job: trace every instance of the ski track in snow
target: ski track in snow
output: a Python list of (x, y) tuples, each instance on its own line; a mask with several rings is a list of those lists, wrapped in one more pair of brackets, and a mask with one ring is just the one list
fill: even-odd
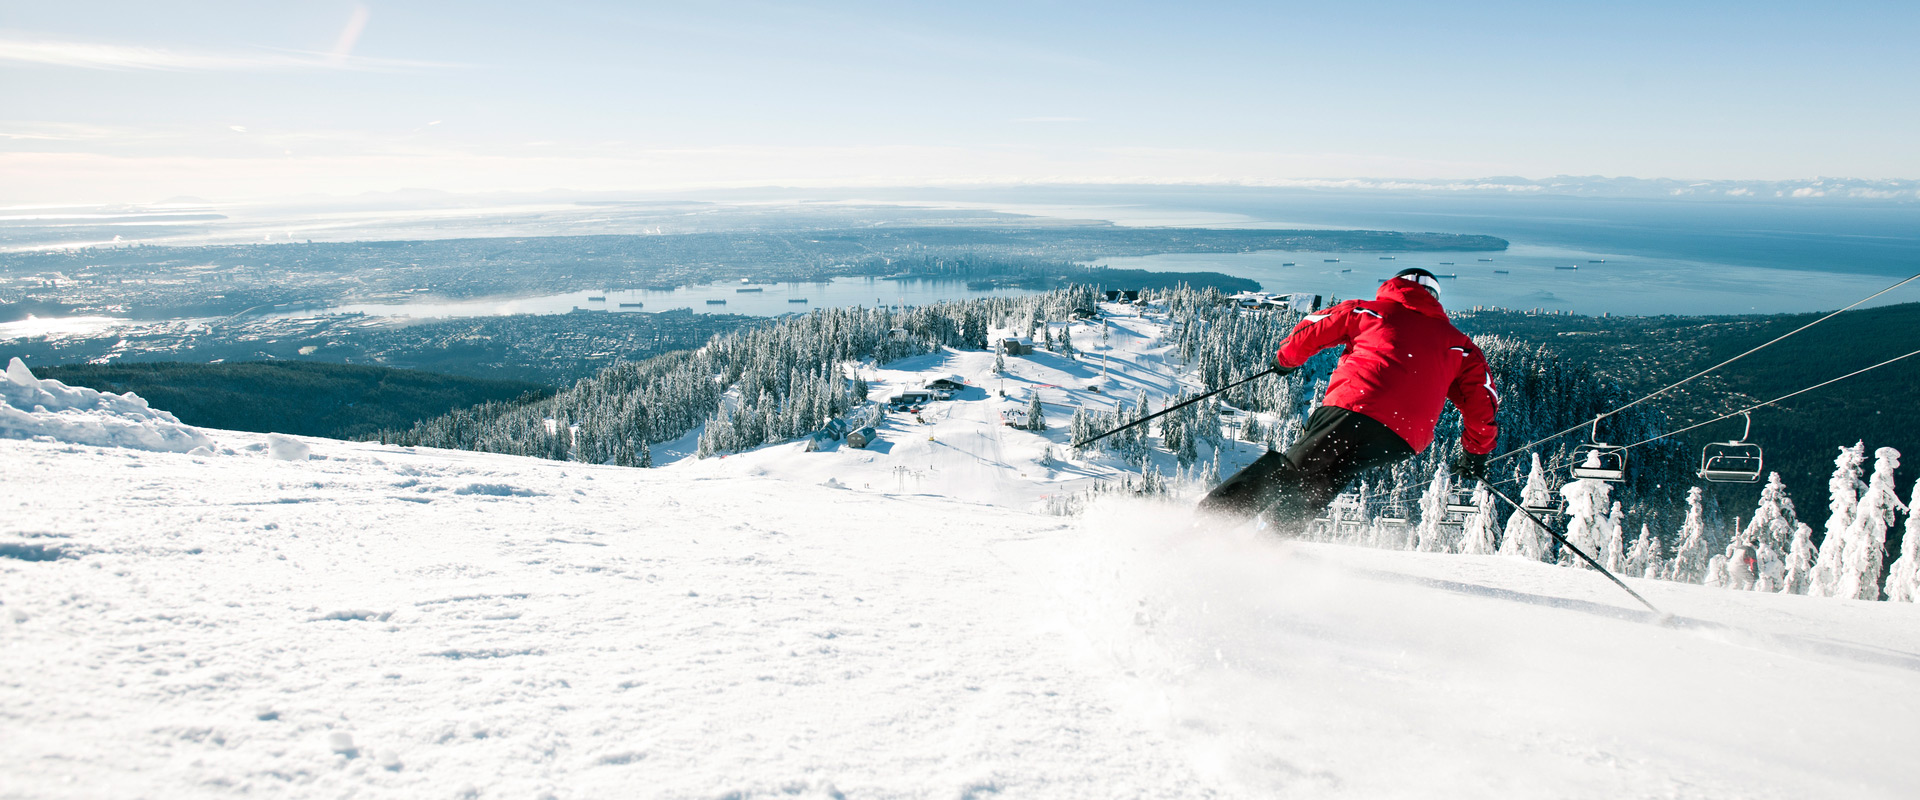
[[(889, 419), (877, 448), (805, 454), (797, 444), (644, 470), (211, 430), (213, 448), (186, 454), (0, 439), (0, 797), (1067, 797), (1675, 797), (1912, 797), (1915, 783), (1902, 766), (1919, 745), (1920, 648), (1920, 607), (1759, 594), (1636, 580), (1633, 586), (1677, 617), (1663, 627), (1597, 574), (1505, 558), (1406, 553), (1256, 539), (1245, 531), (1192, 531), (1183, 505), (1108, 497), (1074, 520), (1032, 513), (1045, 495), (1113, 474), (1101, 464), (1045, 461), (1046, 438), (1003, 427), (988, 354), (947, 352), (869, 371), (878, 393), (930, 370), (964, 374), (974, 385), (960, 401)], [(1162, 346), (1139, 319), (1115, 325), (1116, 368), (1098, 399), (1172, 390)], [(1040, 354), (1014, 364), (1007, 388), (1096, 381), (1099, 367)]]

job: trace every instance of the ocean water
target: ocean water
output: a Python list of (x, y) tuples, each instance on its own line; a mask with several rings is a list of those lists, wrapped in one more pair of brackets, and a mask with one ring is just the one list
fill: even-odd
[[(1328, 301), (1373, 297), (1381, 279), (1407, 267), (1423, 267), (1442, 277), (1442, 300), (1449, 309), (1494, 306), (1518, 310), (1566, 311), (1580, 314), (1681, 315), (1804, 312), (1842, 307), (1898, 281), (1877, 275), (1773, 268), (1759, 268), (1517, 243), (1504, 252), (1483, 252), (1398, 254), (1389, 261), (1377, 253), (1272, 251), (1238, 254), (1175, 254), (1103, 259), (1098, 263), (1118, 268), (1164, 271), (1214, 271), (1257, 280), (1268, 291), (1318, 293)], [(1920, 280), (1889, 295), (1881, 303), (1920, 301)]]
[(349, 304), (318, 312), (300, 312), (301, 317), (313, 313), (359, 313), (371, 315), (439, 318), (521, 314), (559, 314), (579, 310), (612, 312), (652, 312), (688, 309), (697, 312), (768, 316), (805, 312), (814, 308), (916, 306), (957, 299), (1014, 296), (1031, 293), (1021, 289), (972, 289), (959, 281), (901, 281), (862, 277), (845, 277), (819, 282), (773, 283), (719, 283), (681, 287), (671, 290), (585, 290), (552, 295), (449, 301), (426, 301), (397, 304)]
[[(1725, 315), (1835, 310), (1920, 271), (1920, 203), (1848, 203), (1844, 201), (1769, 201), (1630, 200), (1421, 192), (1338, 192), (1209, 186), (1036, 187), (994, 191), (998, 206), (981, 189), (921, 195), (920, 203), (965, 203), (1066, 219), (1106, 219), (1118, 224), (1191, 224), (1245, 228), (1362, 228), (1499, 236), (1512, 243), (1504, 253), (1400, 253), (1391, 261), (1380, 261), (1380, 253), (1174, 253), (1100, 260), (1101, 265), (1155, 271), (1215, 271), (1255, 279), (1272, 292), (1312, 292), (1330, 297), (1371, 297), (1383, 277), (1410, 266), (1445, 274), (1444, 299), (1452, 308), (1485, 305), (1600, 315)], [(1920, 282), (1914, 282), (1867, 305), (1920, 301)]]
[(986, 190), (919, 195), (919, 202), (993, 207), (1052, 217), (1107, 219), (1124, 224), (1187, 224), (1208, 227), (1348, 228), (1495, 235), (1520, 245), (1564, 248), (1573, 252), (1646, 256), (1686, 263), (1905, 276), (1920, 271), (1920, 203), (1821, 201), (1729, 201), (1625, 199), (1539, 195), (1495, 195), (1436, 192), (1370, 192), (1224, 187), (1030, 187), (992, 191), (1001, 203), (982, 203)]
[[(1841, 308), (1920, 271), (1920, 204), (1776, 201), (1708, 201), (1255, 189), (1228, 187), (1035, 187), (996, 191), (998, 206), (982, 192), (959, 191), (897, 201), (990, 208), (1060, 218), (1105, 219), (1119, 224), (1259, 228), (1351, 228), (1495, 235), (1511, 241), (1509, 251), (1494, 253), (1400, 254), (1388, 261), (1373, 253), (1266, 252), (1242, 254), (1172, 254), (1100, 260), (1106, 266), (1163, 271), (1207, 270), (1254, 279), (1271, 291), (1309, 291), (1343, 299), (1372, 296), (1380, 279), (1411, 265), (1459, 277), (1443, 280), (1445, 303), (1454, 309), (1482, 305), (1595, 314), (1725, 314), (1803, 312)], [(1874, 305), (1920, 301), (1920, 280), (1868, 303)]]

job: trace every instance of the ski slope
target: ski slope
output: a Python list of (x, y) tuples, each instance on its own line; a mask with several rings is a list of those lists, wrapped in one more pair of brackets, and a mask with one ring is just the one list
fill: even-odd
[[(1091, 401), (1100, 360), (1009, 359), (1008, 399), (999, 398), (989, 354), (945, 353), (868, 372), (878, 394), (930, 374), (960, 373), (975, 385), (955, 401), (889, 420), (881, 447), (808, 453), (797, 443), (643, 470), (304, 438), (311, 457), (270, 436), (204, 430), (213, 446), (187, 454), (42, 440), (0, 440), (0, 797), (14, 797), (1308, 797), (1912, 797), (1920, 788), (1906, 765), (1920, 736), (1920, 616), (1914, 605), (1830, 600), (1631, 581), (1676, 620), (1662, 627), (1596, 573), (1512, 560), (1254, 540), (1246, 531), (1191, 531), (1182, 505), (1111, 497), (1077, 518), (1038, 514), (1045, 496), (1112, 476), (1113, 465), (1042, 457), (1066, 417), (1045, 437), (1000, 426), (997, 410), (1028, 389)], [(1121, 320), (1102, 397), (1173, 391), (1173, 373), (1148, 319)]]

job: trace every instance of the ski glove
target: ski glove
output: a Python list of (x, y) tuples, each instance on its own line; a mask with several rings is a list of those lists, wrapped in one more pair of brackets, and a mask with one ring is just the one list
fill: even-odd
[(1452, 471), (1461, 478), (1468, 480), (1486, 480), (1489, 454), (1476, 454), (1463, 452), (1455, 462)]

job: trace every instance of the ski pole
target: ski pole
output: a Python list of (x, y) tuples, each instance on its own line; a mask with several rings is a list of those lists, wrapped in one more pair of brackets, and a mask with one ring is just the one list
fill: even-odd
[(1544, 522), (1530, 510), (1514, 501), (1503, 493), (1482, 481), (1490, 493), (1506, 502), (1538, 525), (1562, 545), (1576, 554), (1654, 613), (1664, 618), (1668, 616), (1635, 591), (1594, 559)]
[(1073, 444), (1073, 448), (1080, 448), (1120, 432), (1145, 423), (1186, 406), (1211, 397), (1269, 374), (1282, 373), (1282, 369), (1276, 366), (1241, 380), (1187, 400), (1135, 421)]

